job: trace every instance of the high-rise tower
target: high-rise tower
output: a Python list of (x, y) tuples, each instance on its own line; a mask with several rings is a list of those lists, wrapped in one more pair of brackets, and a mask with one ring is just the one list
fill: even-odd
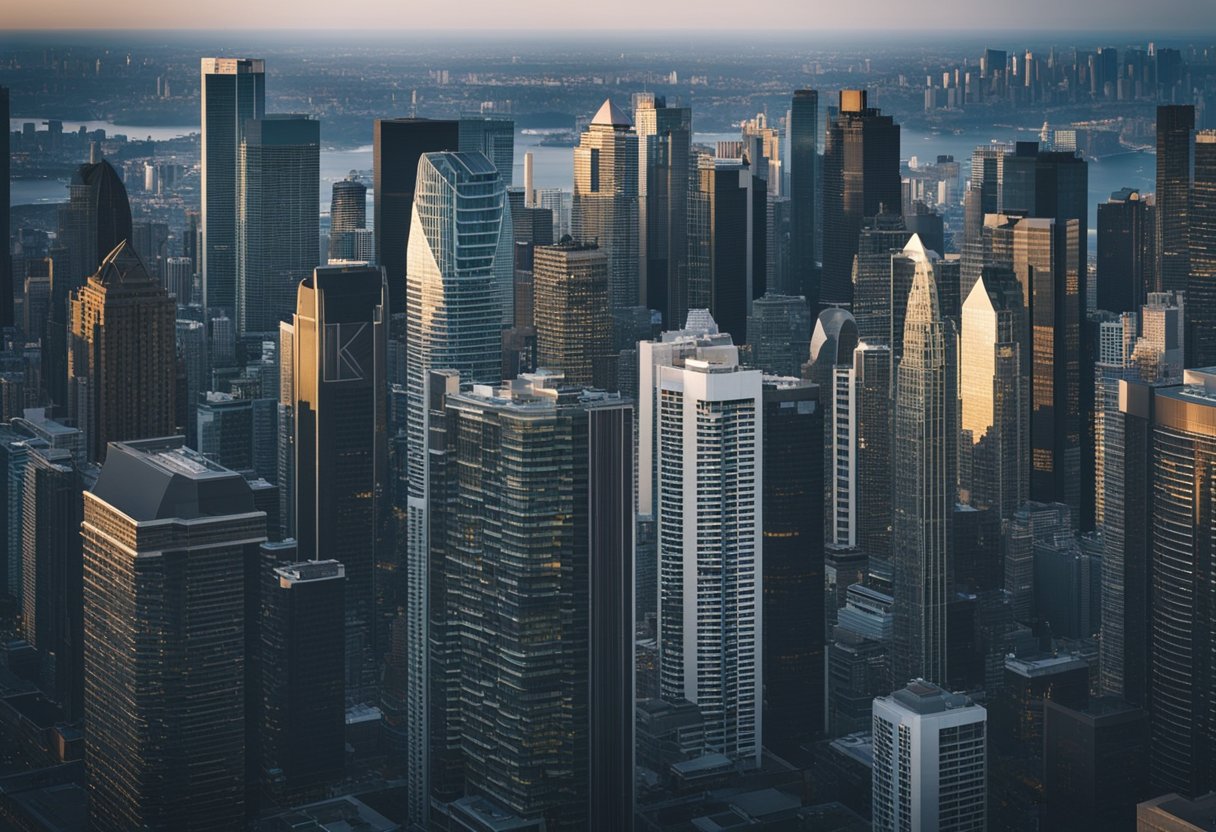
[(1216, 130), (1205, 130), (1196, 134), (1195, 143), (1194, 178), (1189, 217), (1189, 272), (1186, 293), (1186, 310), (1190, 331), (1187, 336), (1188, 366), (1205, 367), (1216, 365)]
[(175, 303), (160, 283), (149, 275), (139, 255), (124, 241), (112, 251), (86, 285), (76, 291), (71, 298), (68, 379), (72, 407), (68, 409), (85, 436), (90, 461), (104, 461), (109, 442), (133, 440), (173, 434), (176, 423), (176, 338)]
[(641, 283), (644, 305), (661, 311), (665, 328), (674, 329), (683, 323), (688, 311), (687, 265), (688, 259), (687, 237), (692, 125), (692, 109), (684, 107), (668, 107), (664, 98), (641, 92), (635, 98), (634, 121), (638, 137), (639, 153), (638, 176)]
[(1193, 105), (1162, 105), (1157, 108), (1156, 133), (1157, 138), (1156, 199), (1157, 291), (1186, 290), (1189, 270), (1189, 208), (1194, 149), (1195, 110)]
[(899, 165), (900, 129), (893, 119), (868, 106), (866, 90), (841, 90), (839, 112), (829, 125), (826, 136), (823, 166), (823, 208), (824, 240), (821, 302), (850, 303), (852, 298), (851, 273), (863, 219), (885, 212), (896, 212), (903, 203)]
[(247, 121), (265, 116), (265, 62), (260, 59), (232, 58), (203, 58), (201, 62), (201, 231), (203, 240), (200, 269), (202, 277), (203, 307), (211, 313), (226, 312), (231, 316), (236, 314), (239, 252), (237, 215), (240, 147)]
[(791, 232), (791, 246), (790, 267), (792, 278), (790, 284), (806, 297), (812, 312), (817, 312), (820, 296), (820, 288), (815, 254), (816, 206), (818, 151), (818, 91), (809, 89), (801, 89), (794, 92), (789, 115), (789, 133)]
[(607, 99), (595, 115), (574, 151), (574, 187), (572, 217), (573, 235), (577, 240), (596, 243), (609, 257), (609, 298), (613, 309), (636, 307), (641, 301), (639, 269), (638, 137), (628, 116)]
[(894, 630), (893, 679), (946, 679), (946, 620), (948, 567), (951, 544), (951, 521), (955, 499), (955, 388), (951, 358), (952, 334), (941, 317), (933, 265), (915, 236), (905, 250), (917, 262), (905, 320), (903, 356), (898, 366), (895, 393), (894, 441), (892, 465), (895, 484), (893, 527)]
[(237, 210), (237, 237), (238, 243), (236, 317), (238, 334), (259, 333), (271, 335), (277, 331), (279, 321), (288, 317), (294, 309), (297, 285), (311, 274), (318, 261), (319, 147), (319, 121), (305, 116), (276, 114), (248, 121), (243, 128), (238, 153)]

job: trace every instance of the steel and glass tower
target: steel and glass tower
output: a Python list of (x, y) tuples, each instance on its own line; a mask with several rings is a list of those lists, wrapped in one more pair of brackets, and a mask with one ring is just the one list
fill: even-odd
[(895, 483), (893, 525), (894, 630), (893, 679), (946, 679), (946, 621), (948, 568), (951, 545), (951, 521), (955, 499), (955, 389), (951, 359), (952, 336), (941, 316), (933, 265), (916, 236), (904, 250), (917, 263), (905, 319), (903, 356), (898, 366), (895, 394), (893, 473)]
[(237, 238), (238, 244), (236, 318), (238, 334), (261, 333), (271, 336), (294, 309), (298, 284), (311, 275), (319, 258), (319, 121), (306, 116), (278, 114), (248, 121), (243, 127), (238, 156), (237, 205)]
[(1157, 108), (1156, 133), (1157, 138), (1156, 193), (1157, 291), (1186, 290), (1190, 266), (1188, 238), (1189, 234), (1189, 210), (1192, 170), (1194, 162), (1194, 144), (1195, 110), (1193, 105), (1162, 105)]
[(643, 93), (635, 97), (634, 122), (638, 137), (639, 154), (638, 173), (641, 285), (644, 305), (661, 312), (665, 328), (673, 329), (681, 325), (687, 315), (688, 306), (687, 243), (692, 121), (691, 108), (667, 107), (665, 98)]
[(818, 160), (818, 91), (809, 89), (795, 90), (789, 114), (790, 201), (791, 215), (790, 268), (793, 279), (786, 284), (805, 296), (813, 313), (818, 309), (820, 290), (815, 252), (817, 168)]
[(848, 303), (852, 300), (851, 275), (863, 219), (887, 212), (896, 213), (903, 202), (899, 164), (900, 128), (892, 119), (867, 105), (866, 90), (842, 90), (839, 111), (827, 129), (823, 166), (823, 204), (824, 240), (821, 302)]
[(223, 309), (231, 316), (236, 314), (239, 249), (237, 218), (240, 146), (247, 120), (264, 118), (265, 112), (265, 62), (260, 59), (230, 58), (203, 58), (201, 62), (201, 230), (203, 243), (199, 270), (202, 276), (203, 305), (213, 318)]
[(574, 187), (572, 217), (573, 237), (578, 240), (597, 243), (609, 256), (609, 298), (613, 309), (635, 307), (642, 301), (640, 291), (638, 169), (639, 161), (638, 138), (629, 117), (607, 99), (595, 115), (574, 151)]
[(432, 369), (451, 369), (466, 383), (493, 384), (501, 379), (501, 330), (510, 325), (513, 308), (513, 232), (506, 190), (493, 164), (481, 152), (426, 152), (419, 161), (411, 218), (406, 293), (407, 333), (407, 452), (408, 481), (406, 579), (409, 666), (417, 671), (409, 674), (406, 708), (410, 777), (408, 793), (411, 818), (426, 816), (428, 733), (427, 719), (427, 626), (428, 548), (426, 418), (425, 382)]
[(354, 232), (366, 229), (367, 185), (355, 178), (352, 170), (352, 176), (334, 183), (332, 189), (330, 217), (331, 217), (330, 242), (328, 260), (359, 260)]
[(1216, 365), (1216, 130), (1207, 130), (1196, 133), (1194, 175), (1189, 220), (1189, 274), (1186, 293), (1186, 310), (1191, 329), (1188, 338), (1189, 366), (1206, 367)]
[(381, 268), (364, 266), (334, 267), (319, 267), (299, 287), (290, 347), (292, 352), (289, 387), (293, 398), (294, 438), (288, 447), (294, 449), (294, 520), (300, 560), (339, 560), (346, 569), (346, 690), (349, 698), (369, 696), (374, 686), (376, 663), (375, 575), (380, 559), (387, 556), (382, 539), (382, 521), (386, 506), (387, 449), (386, 318), (387, 289)]
[(608, 303), (608, 257), (593, 244), (569, 242), (550, 246), (537, 246), (533, 253), (534, 322), (536, 334), (536, 359), (538, 367), (562, 372), (567, 383), (575, 385), (604, 387), (606, 383), (605, 362), (616, 357), (612, 349), (612, 320)]

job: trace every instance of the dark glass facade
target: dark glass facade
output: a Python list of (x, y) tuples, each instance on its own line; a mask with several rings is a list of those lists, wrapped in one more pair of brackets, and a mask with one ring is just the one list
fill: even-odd
[(1156, 130), (1157, 155), (1156, 164), (1156, 195), (1157, 291), (1186, 290), (1190, 268), (1189, 247), (1189, 209), (1194, 147), (1195, 108), (1191, 105), (1162, 105), (1157, 107)]
[(372, 266), (322, 267), (300, 285), (293, 337), (295, 414), (295, 526), (301, 560), (338, 560), (346, 569), (347, 685), (366, 688), (373, 681), (376, 655), (375, 570), (380, 559), (387, 556), (382, 538), (387, 468), (387, 406), (385, 322), (387, 295), (383, 270)]
[(1109, 200), (1097, 206), (1097, 261), (1096, 300), (1098, 309), (1113, 312), (1139, 312), (1155, 282), (1154, 208), (1142, 199), (1138, 191), (1126, 189), (1112, 194)]
[(841, 90), (839, 111), (828, 126), (823, 158), (823, 273), (820, 302), (850, 304), (853, 292), (851, 278), (854, 258), (858, 248), (858, 236), (864, 218), (899, 211), (902, 204), (901, 178), (899, 165), (900, 145), (900, 129), (890, 116), (882, 115), (878, 109), (867, 107), (865, 90)]
[(1197, 134), (1195, 142), (1194, 175), (1189, 218), (1189, 272), (1186, 295), (1186, 314), (1189, 330), (1187, 334), (1188, 367), (1207, 367), (1216, 365), (1216, 130), (1206, 130)]
[(389, 312), (393, 314), (405, 312), (406, 255), (410, 233), (412, 207), (419, 160), (424, 153), (459, 150), (459, 122), (454, 120), (436, 120), (413, 118), (376, 120), (373, 134), (375, 259), (377, 264), (383, 267), (388, 284)]
[(791, 752), (823, 735), (825, 654), (824, 575), (824, 504), (821, 498), (824, 418), (816, 385), (791, 380), (766, 382), (764, 389), (762, 510), (764, 555), (763, 570), (763, 744), (777, 753)]
[(815, 249), (817, 169), (818, 144), (818, 91), (809, 89), (795, 90), (790, 108), (788, 134), (789, 138), (791, 230), (790, 235), (790, 263), (791, 279), (787, 280), (786, 289), (805, 296), (812, 311), (817, 311), (820, 293)]

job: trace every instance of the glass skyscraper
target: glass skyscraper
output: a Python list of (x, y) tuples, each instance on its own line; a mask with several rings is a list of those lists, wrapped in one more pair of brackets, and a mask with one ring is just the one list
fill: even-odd
[(408, 790), (411, 817), (424, 818), (428, 788), (426, 780), (428, 738), (426, 673), (428, 556), (426, 418), (425, 382), (432, 369), (451, 369), (467, 383), (491, 384), (501, 380), (501, 329), (510, 325), (513, 309), (513, 232), (505, 187), (493, 164), (481, 152), (424, 153), (419, 162), (411, 217), (406, 293), (407, 327), (407, 455), (408, 475), (406, 580), (409, 666), (418, 670), (408, 675), (407, 722), (410, 779)]
[(664, 98), (646, 92), (635, 95), (634, 122), (638, 137), (639, 153), (638, 176), (641, 283), (644, 305), (661, 312), (665, 329), (675, 329), (682, 325), (689, 307), (687, 279), (688, 247), (687, 243), (692, 123), (691, 109), (686, 107), (668, 107)]
[(381, 559), (389, 557), (382, 538), (386, 508), (387, 448), (386, 318), (387, 290), (381, 268), (365, 266), (321, 266), (299, 286), (291, 346), (290, 388), (294, 397), (294, 520), (300, 560), (338, 560), (346, 570), (346, 681), (348, 697), (360, 702), (374, 687), (376, 660), (375, 574)]
[(238, 246), (236, 316), (238, 334), (259, 333), (271, 335), (277, 331), (279, 321), (289, 317), (294, 309), (297, 285), (311, 274), (319, 259), (319, 121), (305, 116), (275, 114), (248, 121), (243, 128), (238, 154), (237, 207), (237, 242)]
[(1156, 291), (1186, 290), (1190, 268), (1188, 240), (1190, 193), (1194, 154), (1195, 109), (1193, 105), (1160, 105), (1156, 110), (1156, 240), (1158, 252)]
[(236, 314), (239, 252), (237, 217), (238, 209), (239, 151), (247, 120), (264, 118), (265, 112), (265, 62), (260, 59), (232, 58), (203, 58), (201, 62), (201, 230), (203, 242), (199, 270), (202, 277), (203, 306), (212, 318), (222, 310), (232, 316)]
[(951, 523), (956, 494), (953, 432), (957, 429), (951, 334), (940, 313), (933, 264), (915, 236), (904, 250), (917, 264), (908, 304), (904, 335), (904, 351), (896, 379), (892, 474), (894, 478), (893, 552), (894, 620), (893, 678), (897, 683), (917, 678), (933, 681), (946, 679), (946, 619), (948, 567), (952, 542)]
[(791, 236), (790, 270), (792, 279), (787, 280), (786, 291), (795, 291), (806, 298), (812, 312), (817, 312), (820, 295), (815, 247), (817, 174), (819, 137), (818, 106), (818, 91), (810, 89), (795, 90), (789, 114), (788, 132), (789, 136)]

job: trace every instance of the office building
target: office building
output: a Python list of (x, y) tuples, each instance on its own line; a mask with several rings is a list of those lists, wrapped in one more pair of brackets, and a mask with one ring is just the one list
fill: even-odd
[(300, 284), (292, 337), (291, 386), (293, 392), (295, 530), (300, 560), (337, 560), (345, 567), (347, 687), (351, 696), (366, 695), (376, 676), (375, 571), (383, 552), (382, 525), (386, 508), (387, 448), (385, 358), (387, 288), (381, 268), (365, 266), (325, 267)]
[(1186, 301), (1189, 330), (1187, 337), (1187, 366), (1204, 367), (1216, 365), (1216, 130), (1205, 130), (1196, 134), (1194, 156), (1194, 179), (1189, 210), (1189, 273), (1186, 291)]
[(459, 122), (452, 120), (438, 120), (414, 118), (376, 119), (373, 134), (374, 177), (373, 190), (375, 242), (375, 263), (383, 267), (388, 285), (390, 314), (405, 313), (407, 251), (411, 235), (414, 198), (420, 159), (424, 153), (458, 150), (459, 140)]
[(841, 90), (838, 112), (828, 125), (825, 139), (823, 165), (823, 275), (820, 296), (821, 303), (850, 303), (852, 299), (851, 271), (863, 220), (885, 212), (897, 213), (902, 202), (901, 181), (899, 165), (900, 129), (893, 119), (868, 106), (866, 90)]
[(819, 274), (815, 239), (817, 224), (816, 203), (819, 132), (818, 109), (818, 91), (810, 89), (801, 89), (794, 92), (788, 117), (790, 180), (790, 276), (785, 289), (806, 297), (812, 310), (817, 310), (820, 299)]
[(260, 777), (268, 798), (277, 802), (324, 795), (323, 786), (341, 777), (345, 761), (344, 636), (344, 606), (345, 572), (342, 564), (333, 560), (289, 561), (296, 553), (292, 544), (266, 544), (262, 556), (260, 721), (259, 734)]
[(93, 491), (85, 492), (82, 543), (84, 564), (85, 762), (89, 783), (91, 828), (100, 830), (161, 829), (232, 830), (245, 822), (247, 677), (253, 628), (247, 597), (265, 537), (265, 514), (256, 510), (245, 478), (213, 464), (183, 446), (177, 438), (113, 444)]
[(923, 249), (908, 251), (920, 243), (915, 236), (904, 251), (914, 257), (917, 268), (908, 302), (903, 353), (895, 383), (892, 473), (894, 483), (892, 563), (895, 606), (894, 679), (915, 678), (946, 679), (946, 613), (948, 568), (952, 540), (950, 527), (956, 495), (955, 439), (957, 426), (953, 355), (953, 333), (941, 317), (933, 267)]
[(792, 751), (824, 734), (825, 646), (823, 599), (823, 503), (819, 496), (822, 479), (824, 414), (815, 385), (797, 379), (766, 376), (763, 389), (763, 484), (762, 488), (763, 542), (763, 617), (767, 634), (763, 642), (763, 745), (779, 754)]
[(574, 186), (572, 216), (572, 236), (577, 240), (596, 243), (609, 257), (609, 297), (612, 309), (635, 307), (641, 302), (640, 284), (638, 170), (639, 160), (638, 137), (628, 116), (609, 100), (605, 100), (580, 138), (580, 143), (574, 150)]
[(686, 318), (688, 309), (688, 205), (691, 151), (692, 115), (690, 107), (668, 107), (665, 98), (648, 93), (635, 94), (634, 121), (639, 151), (638, 176), (639, 218), (642, 303), (649, 308), (660, 311), (665, 329), (677, 329)]
[[(492, 384), (501, 379), (501, 330), (510, 323), (513, 271), (513, 233), (505, 189), (494, 167), (483, 154), (475, 153), (425, 153), (419, 162), (412, 211), (406, 299), (407, 317), (407, 467), (408, 485), (406, 570), (408, 639), (407, 654), (410, 667), (408, 701), (410, 817), (423, 817), (428, 791), (425, 778), (428, 742), (426, 668), (428, 551), (426, 403), (425, 384), (431, 369), (452, 369), (465, 383)], [(475, 211), (480, 220), (457, 224), (455, 218)], [(349, 583), (352, 565), (346, 562)]]
[(83, 483), (72, 453), (68, 449), (47, 447), (45, 441), (31, 441), (26, 463), (22, 513), (22, 590), (21, 607), (25, 638), (40, 654), (42, 688), (61, 706), (65, 719), (73, 721), (83, 718), (84, 692), (81, 547), (82, 494)]
[(867, 557), (872, 572), (890, 576), (892, 520), (893, 516), (892, 449), (893, 411), (891, 394), (892, 386), (890, 351), (888, 345), (862, 340), (854, 350), (851, 382), (853, 386), (853, 427), (856, 444), (855, 456), (857, 523), (856, 541), (858, 549)]
[(533, 286), (534, 298), (533, 319), (536, 332), (536, 366), (561, 372), (569, 385), (605, 387), (606, 361), (616, 358), (612, 350), (612, 321), (609, 305), (609, 270), (607, 254), (591, 243), (568, 242), (549, 246), (537, 246), (533, 253)]
[[(358, 260), (360, 252), (362, 232), (367, 232), (367, 187), (353, 172), (348, 178), (335, 182), (332, 187), (330, 218), (330, 236), (328, 260)], [(374, 258), (374, 249), (367, 259)]]
[(230, 316), (236, 315), (240, 250), (238, 233), (240, 150), (245, 128), (249, 120), (263, 118), (265, 114), (265, 62), (260, 59), (234, 58), (202, 58), (201, 63), (201, 224), (202, 243), (199, 270), (202, 281), (203, 307), (211, 316), (225, 310)]
[(1157, 106), (1156, 129), (1157, 163), (1156, 168), (1156, 201), (1155, 205), (1157, 258), (1157, 291), (1186, 290), (1190, 270), (1189, 249), (1189, 211), (1195, 149), (1194, 144), (1195, 110), (1193, 105), (1169, 104)]
[[(760, 764), (762, 713), (763, 582), (762, 577), (763, 514), (762, 383), (760, 372), (741, 370), (733, 353), (705, 358), (686, 358), (681, 366), (658, 366), (652, 375), (658, 407), (653, 423), (659, 450), (657, 461), (660, 596), (659, 619), (660, 694), (667, 701), (687, 700), (699, 706), (705, 722), (706, 748), (745, 765)], [(713, 561), (722, 579), (710, 582), (695, 580), (702, 563)]]
[(799, 377), (804, 359), (808, 354), (811, 331), (810, 313), (804, 297), (778, 294), (771, 291), (754, 301), (747, 322), (746, 341), (752, 348), (752, 365), (768, 374)]
[(454, 148), (441, 148), (445, 150), (453, 149), (463, 152), (481, 152), (493, 164), (504, 185), (509, 188), (513, 183), (514, 155), (514, 122), (510, 117), (495, 115), (482, 114), (478, 115), (461, 115), (458, 124), (458, 146)]
[(175, 303), (160, 284), (150, 276), (138, 254), (124, 241), (113, 249), (93, 276), (71, 296), (68, 385), (71, 396), (69, 413), (85, 436), (90, 461), (103, 461), (110, 442), (171, 435), (175, 429), (176, 363)]
[(875, 698), (873, 706), (873, 828), (885, 832), (985, 829), (987, 808), (987, 712), (964, 695), (954, 694), (924, 680), (915, 680), (888, 696)]
[(297, 285), (311, 274), (319, 259), (319, 121), (303, 115), (274, 115), (249, 120), (243, 127), (238, 150), (237, 171), (237, 227), (236, 300), (235, 317), (238, 335), (277, 332), (278, 323), (293, 312)]
[(721, 327), (739, 340), (746, 338), (746, 325), (754, 299), (764, 296), (767, 271), (766, 236), (766, 186), (746, 159), (715, 159), (700, 154), (690, 206), (689, 247), (689, 302), (691, 307), (708, 308)]
[(989, 267), (974, 285), (963, 306), (958, 361), (960, 420), (959, 484), (962, 499), (971, 506), (993, 509), (1001, 519), (1008, 519), (1027, 498), (1029, 485), (1028, 440), (1029, 409), (1026, 400), (1027, 387), (1022, 373), (1023, 315), (1021, 291), (1008, 269)]
[(1146, 712), (1115, 698), (1105, 697), (1092, 700), (1085, 709), (1075, 709), (1053, 700), (1044, 701), (1044, 764), (1043, 783), (1046, 827), (1052, 829), (1074, 829), (1092, 827), (1115, 830), (1135, 829), (1136, 804), (1146, 796), (1148, 727)]
[(208, 459), (234, 471), (253, 470), (254, 446), (254, 400), (238, 398), (228, 393), (208, 391), (201, 394), (196, 413), (197, 450)]
[(1135, 312), (1145, 301), (1148, 292), (1156, 290), (1155, 210), (1135, 189), (1125, 188), (1111, 194), (1107, 202), (1099, 204), (1097, 210), (1097, 269), (1096, 308), (1114, 313)]
[[(0, 327), (12, 326), (15, 322), (13, 309), (14, 279), (11, 255), (10, 220), (11, 188), (11, 132), (6, 128), (0, 136), (0, 235), (3, 239), (0, 248)], [(6, 125), (10, 124), (10, 90), (6, 87), (0, 87), (0, 117)]]
[[(480, 384), (461, 394), (454, 373), (435, 371), (427, 394), (432, 435), (428, 490), (432, 517), (430, 597), (431, 796), (434, 804), (456, 801), (462, 793), (478, 794), (517, 817), (545, 821), (555, 829), (630, 830), (633, 822), (633, 529), (632, 406), (617, 395), (566, 388), (560, 374), (525, 375), (500, 388)], [(466, 476), (469, 465), (478, 469), (478, 477)]]
[(892, 260), (901, 253), (911, 237), (903, 217), (899, 214), (884, 213), (864, 220), (859, 234), (855, 265), (852, 272), (853, 300), (851, 308), (856, 320), (861, 337), (867, 339), (882, 339), (891, 344), (893, 330), (902, 340), (902, 324), (913, 270), (901, 259)]
[(53, 265), (51, 277), (50, 310), (46, 324), (43, 364), (43, 385), (55, 406), (65, 413), (69, 405), (67, 388), (68, 364), (69, 302), (72, 292), (84, 285), (89, 275), (93, 274), (114, 248), (132, 237), (131, 209), (122, 181), (110, 163), (105, 160), (80, 166), (70, 182), (68, 202), (57, 208), (58, 221), (56, 243), (49, 249)]

